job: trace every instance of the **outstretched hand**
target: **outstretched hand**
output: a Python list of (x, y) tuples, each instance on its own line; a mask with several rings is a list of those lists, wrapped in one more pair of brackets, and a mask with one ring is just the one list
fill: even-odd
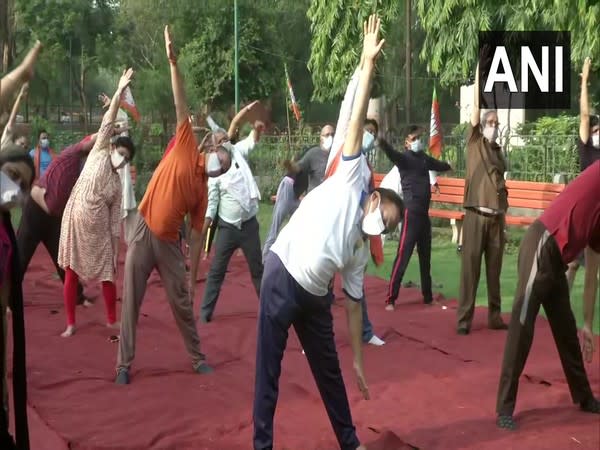
[(364, 34), (363, 43), (363, 54), (365, 59), (373, 61), (375, 60), (380, 52), (382, 47), (385, 42), (385, 38), (380, 40), (379, 34), (381, 21), (376, 14), (372, 14), (366, 22), (364, 22), (363, 29)]
[(164, 31), (164, 36), (166, 51), (167, 56), (170, 62), (174, 64), (176, 62), (176, 58), (173, 46), (172, 37), (170, 30), (168, 25), (166, 25)]
[(365, 400), (369, 400), (370, 396), (367, 384), (365, 378), (362, 365), (355, 362), (354, 365), (355, 376), (356, 376), (358, 386)]
[(132, 68), (131, 68), (124, 70), (124, 71), (119, 81), (118, 88), (121, 92), (129, 85), (133, 77), (134, 72)]

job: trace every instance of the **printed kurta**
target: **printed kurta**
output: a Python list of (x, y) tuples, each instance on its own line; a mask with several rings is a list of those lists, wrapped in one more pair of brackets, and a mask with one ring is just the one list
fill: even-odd
[(120, 225), (122, 190), (119, 174), (113, 170), (110, 159), (110, 139), (113, 125), (104, 119), (98, 135), (97, 140), (72, 191), (64, 212), (62, 220), (58, 260), (59, 265), (65, 269), (70, 267), (82, 280), (114, 281), (115, 276), (114, 257), (112, 239), (120, 236)]

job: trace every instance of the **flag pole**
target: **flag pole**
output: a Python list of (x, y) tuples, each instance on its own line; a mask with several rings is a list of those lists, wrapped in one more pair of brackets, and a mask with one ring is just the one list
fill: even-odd
[(286, 113), (287, 119), (288, 141), (288, 153), (290, 153), (292, 145), (291, 136), (290, 113), (289, 108), (290, 110), (289, 95), (288, 78), (287, 65), (288, 64), (284, 63), (285, 79), (286, 97), (285, 95), (286, 101)]

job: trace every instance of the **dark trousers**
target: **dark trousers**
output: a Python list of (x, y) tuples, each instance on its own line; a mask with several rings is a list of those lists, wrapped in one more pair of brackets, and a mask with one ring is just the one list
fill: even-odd
[(467, 209), (463, 225), (463, 236), (461, 276), (459, 292), (459, 303), (457, 313), (458, 328), (470, 329), (474, 313), (476, 295), (480, 276), (482, 257), (485, 256), (487, 288), (488, 292), (488, 317), (490, 323), (500, 319), (501, 307), (500, 280), (505, 242), (505, 223), (503, 215), (485, 215)]
[[(17, 242), (21, 267), (21, 273), (23, 277), (27, 270), (29, 264), (39, 244), (43, 243), (47, 250), (64, 285), (65, 277), (65, 272), (57, 263), (62, 218), (49, 215), (29, 196), (23, 207), (20, 224), (17, 234)], [(83, 286), (78, 282), (77, 293), (78, 303), (83, 303)]]
[(418, 251), (421, 283), (421, 289), (425, 303), (431, 303), (433, 297), (432, 293), (431, 268), (431, 239), (432, 239), (430, 218), (426, 212), (414, 212), (406, 209), (403, 221), (399, 244), (390, 279), (387, 303), (394, 304), (398, 297), (403, 277), (410, 261), (413, 252), (416, 245)]
[(219, 219), (215, 244), (215, 251), (207, 278), (201, 310), (201, 317), (204, 322), (209, 322), (212, 317), (231, 256), (237, 249), (241, 248), (247, 261), (257, 296), (260, 296), (260, 286), (263, 273), (263, 266), (258, 222), (255, 217), (243, 223), (240, 229)]
[(261, 289), (258, 328), (254, 408), (253, 412), (254, 424), (254, 450), (265, 450), (273, 448), (273, 421), (278, 395), (278, 384), (281, 371), (281, 363), (287, 340), (289, 327), (293, 325), (306, 356), (341, 449), (346, 450), (354, 450), (360, 445), (353, 424), (348, 401), (334, 341), (333, 322), (331, 311), (332, 294), (321, 297), (312, 295), (301, 287), (288, 272), (276, 254), (269, 252), (266, 258), (264, 275)]
[(577, 403), (588, 399), (592, 394), (583, 361), (577, 333), (576, 322), (570, 306), (569, 290), (565, 272), (566, 268), (555, 240), (548, 233), (541, 222), (536, 221), (529, 228), (521, 243), (518, 262), (518, 284), (505, 348), (497, 400), (497, 413), (503, 415), (512, 415), (515, 407), (519, 379), (524, 367), (532, 344), (535, 324), (540, 306), (544, 307), (558, 351), (562, 366), (566, 376), (573, 401)]

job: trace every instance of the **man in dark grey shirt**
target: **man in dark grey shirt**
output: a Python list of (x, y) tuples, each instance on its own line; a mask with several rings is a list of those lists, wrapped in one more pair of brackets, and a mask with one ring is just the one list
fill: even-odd
[(296, 172), (302, 171), (308, 175), (308, 185), (307, 192), (309, 192), (320, 184), (323, 180), (329, 156), (329, 154), (333, 141), (334, 128), (330, 125), (326, 125), (321, 129), (320, 140), (320, 145), (312, 148), (296, 163), (293, 163), (292, 170), (296, 168)]

